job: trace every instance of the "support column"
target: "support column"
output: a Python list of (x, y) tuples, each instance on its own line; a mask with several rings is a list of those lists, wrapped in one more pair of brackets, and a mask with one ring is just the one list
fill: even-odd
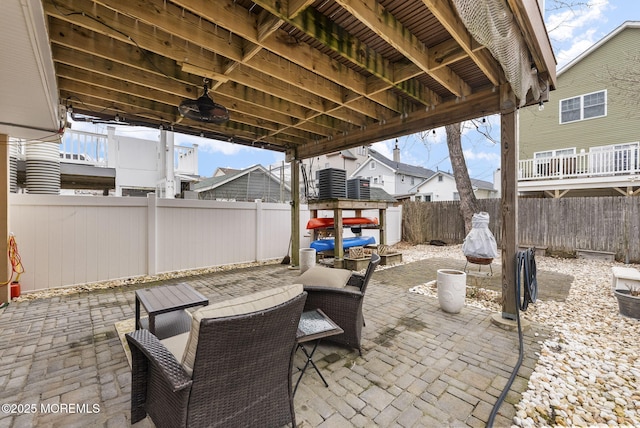
[(154, 275), (158, 273), (157, 260), (157, 238), (158, 234), (157, 225), (157, 195), (154, 193), (147, 193), (147, 225), (148, 229), (147, 256), (147, 271), (148, 275)]
[(502, 319), (516, 320), (516, 308), (515, 304), (516, 288), (516, 258), (518, 247), (517, 237), (518, 233), (517, 221), (518, 217), (517, 163), (518, 153), (518, 112), (516, 108), (516, 98), (506, 84), (501, 90), (501, 190), (502, 250), (501, 254), (502, 260)]
[(299, 266), (300, 234), (300, 161), (294, 157), (291, 161), (291, 194), (292, 198), (291, 205), (291, 266)]
[[(0, 241), (3, 255), (0, 260), (0, 282), (4, 283), (10, 279), (11, 275), (11, 268), (7, 253), (9, 234), (10, 230), (9, 219), (9, 204), (10, 182), (9, 145), (9, 136), (5, 134), (0, 134)], [(10, 283), (4, 285), (0, 285), (0, 303), (5, 303), (10, 301)]]

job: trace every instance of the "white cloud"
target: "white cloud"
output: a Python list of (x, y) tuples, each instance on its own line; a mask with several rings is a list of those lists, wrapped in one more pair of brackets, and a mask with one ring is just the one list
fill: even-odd
[(561, 68), (583, 53), (591, 47), (595, 42), (592, 37), (595, 31), (591, 30), (587, 32), (591, 36), (581, 40), (577, 40), (571, 45), (567, 48), (556, 52), (556, 56), (558, 63), (558, 68)]
[(379, 153), (389, 159), (393, 159), (392, 145), (394, 143), (392, 142), (388, 140), (388, 141), (377, 142), (377, 143), (372, 144), (372, 148)]
[(193, 139), (198, 138), (190, 141), (199, 145), (198, 150), (215, 154), (218, 153), (224, 155), (233, 156), (245, 151), (250, 152), (256, 151), (260, 149), (250, 147), (237, 144), (210, 139), (196, 137), (192, 137)]
[(500, 161), (500, 157), (498, 154), (489, 152), (480, 152), (467, 149), (463, 151), (465, 159), (468, 161), (477, 160), (483, 160), (493, 162)]
[(611, 7), (608, 0), (592, 0), (585, 6), (563, 7), (547, 15), (546, 25), (558, 62), (559, 68), (582, 53), (600, 39), (604, 35), (597, 32), (597, 27), (606, 22), (606, 13)]

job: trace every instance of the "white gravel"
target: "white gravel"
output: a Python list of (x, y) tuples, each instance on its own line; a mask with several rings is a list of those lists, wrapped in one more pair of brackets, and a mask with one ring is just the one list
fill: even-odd
[[(640, 320), (623, 317), (618, 312), (617, 302), (611, 290), (611, 266), (625, 266), (617, 263), (546, 257), (536, 255), (537, 269), (572, 275), (575, 279), (565, 302), (543, 301), (539, 299), (522, 316), (530, 321), (548, 326), (552, 331), (551, 337), (543, 342), (539, 360), (520, 402), (516, 405), (517, 413), (513, 420), (514, 426), (528, 427), (553, 426), (640, 426)], [(279, 259), (268, 262), (228, 266), (203, 270), (134, 278), (121, 281), (112, 281), (27, 294), (16, 300), (27, 300), (130, 284), (257, 265), (279, 263)], [(402, 243), (394, 246), (403, 253), (403, 264), (432, 257), (443, 257), (465, 260), (460, 245), (442, 247), (427, 245), (410, 246)], [(500, 311), (499, 293), (488, 290), (474, 290), (472, 298), (469, 292), (466, 304), (492, 311)], [(409, 291), (437, 297), (436, 289), (430, 284), (423, 284)], [(493, 263), (502, 263), (498, 257)], [(378, 269), (384, 269), (391, 266), (382, 266)]]
[[(611, 262), (543, 257), (536, 255), (537, 269), (572, 275), (574, 279), (566, 302), (544, 301), (539, 299), (522, 314), (524, 318), (549, 327), (552, 331), (551, 337), (543, 342), (539, 360), (520, 402), (516, 405), (517, 413), (513, 420), (514, 426), (529, 427), (552, 426), (640, 426), (640, 321), (619, 315), (617, 301), (611, 290), (611, 266), (629, 266)], [(461, 246), (436, 247), (424, 245), (402, 249), (404, 262), (432, 257), (463, 258)], [(490, 299), (492, 292), (480, 293), (484, 300), (466, 300), (468, 304), (499, 312), (500, 306)], [(435, 290), (424, 284), (410, 291), (436, 296)]]

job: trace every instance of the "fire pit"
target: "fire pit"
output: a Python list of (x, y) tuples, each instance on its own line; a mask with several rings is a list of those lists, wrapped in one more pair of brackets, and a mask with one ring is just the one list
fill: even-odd
[(465, 256), (467, 260), (467, 262), (465, 265), (464, 271), (467, 272), (467, 267), (469, 263), (473, 264), (480, 265), (479, 270), (480, 271), (482, 265), (489, 265), (490, 270), (490, 274), (493, 275), (492, 267), (491, 264), (493, 260), (493, 258), (484, 258), (469, 256)]

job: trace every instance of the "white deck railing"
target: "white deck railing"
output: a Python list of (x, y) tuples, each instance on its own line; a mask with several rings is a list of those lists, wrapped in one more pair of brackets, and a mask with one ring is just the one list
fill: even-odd
[[(102, 167), (108, 166), (108, 148), (109, 142), (108, 135), (68, 129), (65, 132), (60, 145), (60, 157), (62, 162), (84, 164)], [(198, 145), (188, 146), (174, 145), (174, 167), (176, 173), (198, 175)]]
[(634, 175), (640, 173), (639, 149), (637, 145), (632, 145), (619, 149), (597, 150), (592, 149), (590, 152), (564, 156), (519, 160), (518, 179), (523, 181), (591, 177), (618, 175)]
[(198, 175), (198, 145), (191, 146), (184, 146), (176, 145), (174, 146), (175, 158), (175, 173)]
[(87, 164), (89, 165), (106, 167), (108, 158), (108, 139), (106, 135), (74, 130), (66, 130), (60, 145), (60, 155), (61, 161), (69, 163)]

